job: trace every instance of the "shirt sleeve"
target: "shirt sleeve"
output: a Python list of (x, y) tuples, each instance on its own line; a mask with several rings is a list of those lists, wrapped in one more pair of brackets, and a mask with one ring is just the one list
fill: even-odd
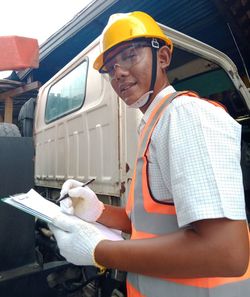
[(163, 150), (159, 149), (160, 158), (167, 157), (167, 163), (169, 168), (161, 168), (163, 172), (169, 176), (169, 181), (173, 198), (177, 213), (177, 219), (180, 227), (184, 226), (198, 220), (224, 217), (235, 220), (246, 219), (244, 195), (240, 158), (241, 126), (221, 108), (199, 99), (189, 99), (187, 100), (176, 99), (170, 108), (167, 115), (164, 115), (159, 124), (160, 130), (166, 133), (165, 137), (161, 137), (160, 142), (165, 142), (164, 146), (159, 144), (159, 148), (165, 147), (168, 150)]

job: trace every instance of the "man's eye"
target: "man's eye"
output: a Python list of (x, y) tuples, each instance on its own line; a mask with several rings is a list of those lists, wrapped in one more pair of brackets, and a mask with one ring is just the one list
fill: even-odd
[(129, 59), (133, 59), (131, 58), (138, 56), (134, 53), (129, 54), (127, 57), (124, 58)]
[(122, 60), (125, 61), (131, 59), (132, 59), (137, 56), (136, 51), (133, 49), (129, 50), (131, 51), (124, 52), (122, 56)]

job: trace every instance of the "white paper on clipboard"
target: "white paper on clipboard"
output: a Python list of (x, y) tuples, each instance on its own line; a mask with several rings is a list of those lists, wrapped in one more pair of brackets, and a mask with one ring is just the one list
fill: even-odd
[[(15, 195), (11, 196), (7, 198), (3, 198), (2, 201), (17, 208), (42, 220), (48, 223), (53, 224), (53, 220), (59, 215), (67, 215), (63, 214), (59, 206), (43, 197), (32, 188), (29, 192)], [(95, 225), (103, 234), (108, 236), (109, 239), (114, 240), (121, 240), (123, 239), (119, 230), (112, 229), (105, 226), (96, 222), (94, 223), (90, 223)], [(82, 219), (75, 217), (80, 221)]]
[(2, 199), (5, 202), (17, 208), (49, 223), (52, 223), (53, 219), (61, 213), (60, 207), (44, 198), (38, 193), (33, 189), (32, 188), (29, 192), (15, 195)]

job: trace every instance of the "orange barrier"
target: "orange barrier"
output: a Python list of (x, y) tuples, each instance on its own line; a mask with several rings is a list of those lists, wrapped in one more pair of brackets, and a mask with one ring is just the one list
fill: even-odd
[(0, 70), (23, 70), (27, 68), (39, 68), (39, 47), (37, 39), (30, 38), (18, 36), (0, 36)]

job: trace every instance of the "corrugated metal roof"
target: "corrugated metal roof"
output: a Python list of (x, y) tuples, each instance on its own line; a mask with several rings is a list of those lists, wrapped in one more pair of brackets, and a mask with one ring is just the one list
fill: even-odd
[[(221, 14), (215, 4), (217, 0), (156, 0), (146, 1), (136, 0), (132, 1), (122, 0), (96, 0), (90, 5), (82, 10), (76, 17), (57, 32), (42, 45), (40, 49), (40, 65), (39, 69), (31, 70), (33, 75), (33, 79), (41, 81), (43, 83), (53, 75), (76, 55), (88, 44), (96, 38), (100, 34), (107, 22), (109, 16), (113, 13), (140, 10), (144, 11), (152, 15), (157, 21), (202, 41), (226, 53), (236, 64), (241, 69), (242, 64), (225, 19)], [(19, 76), (24, 79), (29, 71), (21, 72)]]

